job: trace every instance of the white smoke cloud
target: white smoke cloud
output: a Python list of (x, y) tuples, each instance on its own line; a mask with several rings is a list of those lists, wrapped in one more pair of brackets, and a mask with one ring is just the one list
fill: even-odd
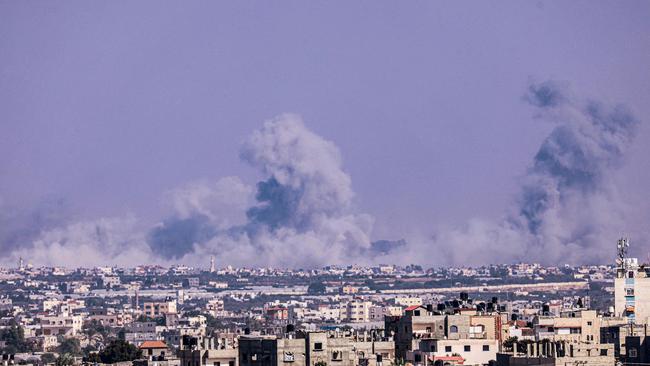
[(125, 265), (136, 265), (150, 261), (153, 257), (146, 243), (143, 229), (137, 219), (130, 214), (124, 217), (112, 218), (104, 218), (93, 221), (84, 221), (45, 231), (34, 241), (32, 246), (28, 248), (22, 248), (12, 253), (14, 262), (18, 257), (22, 257), (29, 263), (40, 265), (82, 267), (100, 266), (116, 264)]
[(284, 114), (266, 122), (245, 141), (240, 152), (241, 159), (267, 177), (253, 188), (236, 177), (227, 177), (215, 182), (197, 181), (168, 192), (166, 196), (173, 213), (154, 227), (147, 227), (132, 216), (80, 222), (42, 230), (29, 245), (12, 251), (11, 262), (21, 255), (39, 264), (82, 266), (94, 265), (181, 262), (198, 266), (204, 265), (209, 255), (214, 255), (222, 265), (269, 265), (291, 267), (313, 267), (331, 264), (358, 263), (484, 264), (490, 262), (537, 261), (546, 263), (577, 262), (608, 262), (611, 257), (609, 248), (626, 225), (625, 214), (627, 209), (618, 196), (612, 177), (623, 162), (624, 154), (633, 139), (638, 122), (626, 108), (578, 98), (570, 93), (567, 86), (556, 82), (531, 83), (525, 99), (535, 108), (535, 119), (552, 122), (555, 127), (542, 143), (529, 168), (521, 180), (521, 188), (510, 210), (500, 219), (473, 218), (461, 227), (437, 227), (434, 234), (409, 238), (409, 244), (399, 243), (399, 253), (388, 243), (371, 243), (373, 217), (353, 212), (354, 195), (350, 177), (342, 168), (340, 152), (334, 144), (307, 129), (298, 115)]
[(196, 216), (205, 216), (217, 229), (225, 229), (237, 225), (243, 225), (246, 221), (246, 211), (254, 201), (254, 188), (245, 184), (239, 177), (231, 176), (222, 178), (213, 183), (205, 180), (192, 182), (168, 192), (166, 198), (176, 216), (181, 219), (186, 219)]

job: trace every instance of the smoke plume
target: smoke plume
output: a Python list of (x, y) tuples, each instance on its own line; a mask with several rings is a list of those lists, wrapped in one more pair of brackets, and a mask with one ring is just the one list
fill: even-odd
[(420, 238), (411, 250), (433, 249), (440, 264), (481, 264), (487, 262), (539, 261), (545, 263), (605, 263), (611, 261), (613, 244), (625, 226), (625, 206), (619, 198), (612, 178), (623, 162), (624, 155), (635, 134), (638, 121), (624, 105), (609, 105), (598, 101), (581, 99), (572, 94), (567, 85), (552, 80), (541, 83), (531, 83), (524, 98), (535, 110), (535, 119), (556, 125), (542, 143), (521, 181), (521, 188), (512, 208), (501, 220), (493, 221), (478, 218), (472, 219), (463, 227), (441, 228), (430, 238)]
[[(243, 160), (268, 178), (256, 184), (255, 203), (244, 210), (246, 220), (236, 225), (216, 225), (214, 221), (223, 218), (212, 209), (199, 208), (202, 199), (191, 205), (184, 204), (186, 199), (178, 199), (178, 206), (183, 207), (183, 214), (168, 220), (153, 230), (149, 237), (151, 250), (167, 259), (198, 260), (208, 255), (214, 255), (230, 264), (247, 264), (251, 263), (296, 266), (347, 262), (351, 255), (365, 254), (372, 255), (370, 236), (373, 219), (367, 215), (357, 215), (350, 212), (354, 195), (349, 175), (343, 171), (340, 153), (334, 144), (308, 130), (298, 115), (285, 114), (265, 123), (262, 128), (254, 132), (243, 144), (240, 155)], [(231, 181), (229, 185), (242, 186), (231, 190), (242, 196), (236, 202), (245, 203), (249, 191), (240, 181)], [(204, 189), (203, 197), (216, 196), (214, 207), (220, 207), (223, 200), (238, 196), (238, 194), (216, 195)], [(242, 205), (238, 205), (236, 212), (242, 212)], [(196, 196), (186, 193), (183, 198)]]
[(298, 115), (284, 114), (266, 122), (241, 145), (240, 158), (264, 178), (252, 187), (236, 177), (226, 177), (215, 182), (201, 181), (191, 183), (166, 193), (165, 199), (169, 204), (169, 215), (158, 224), (149, 225), (133, 216), (57, 224), (46, 215), (21, 229), (18, 220), (5, 215), (0, 220), (20, 230), (6, 230), (0, 233), (0, 248), (12, 254), (7, 257), (13, 262), (18, 256), (28, 257), (39, 264), (87, 266), (91, 265), (153, 263), (184, 263), (197, 266), (205, 265), (207, 256), (214, 255), (221, 265), (267, 265), (293, 267), (311, 267), (333, 264), (359, 263), (482, 264), (490, 262), (539, 261), (545, 263), (610, 262), (612, 244), (625, 226), (625, 207), (618, 196), (612, 177), (623, 164), (625, 152), (632, 141), (639, 121), (625, 107), (577, 97), (562, 83), (549, 81), (541, 83), (531, 83), (523, 99), (533, 107), (535, 120), (553, 124), (553, 129), (546, 137), (521, 178), (519, 190), (509, 210), (495, 220), (473, 218), (461, 227), (438, 226), (433, 234), (410, 237), (407, 241), (370, 241), (374, 218), (354, 212), (354, 195), (350, 176), (343, 170), (340, 152), (334, 144), (307, 129)]

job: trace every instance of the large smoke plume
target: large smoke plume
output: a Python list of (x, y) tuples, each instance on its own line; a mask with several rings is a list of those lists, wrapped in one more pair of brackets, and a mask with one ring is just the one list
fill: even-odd
[[(308, 130), (298, 115), (285, 114), (267, 122), (244, 143), (240, 155), (243, 161), (258, 169), (267, 178), (256, 185), (255, 205), (246, 208), (239, 206), (239, 212), (245, 211), (246, 221), (233, 226), (213, 225), (213, 220), (222, 218), (209, 210), (188, 212), (185, 217), (169, 219), (149, 235), (150, 249), (166, 257), (194, 261), (209, 255), (216, 255), (231, 264), (244, 264), (251, 263), (293, 266), (348, 262), (350, 255), (372, 255), (370, 236), (372, 218), (366, 215), (355, 215), (350, 212), (354, 195), (349, 175), (342, 170), (340, 153), (334, 144)], [(235, 190), (242, 196), (247, 196), (251, 190), (242, 188)], [(236, 200), (242, 203), (247, 202), (246, 197)], [(232, 197), (238, 196), (233, 192)]]
[(635, 134), (638, 122), (624, 106), (582, 99), (572, 94), (565, 84), (549, 81), (530, 85), (524, 98), (535, 110), (534, 119), (554, 124), (521, 180), (520, 190), (510, 209), (498, 220), (471, 219), (461, 227), (438, 227), (433, 235), (412, 236), (408, 242), (370, 241), (374, 218), (354, 212), (354, 195), (350, 177), (342, 168), (341, 156), (335, 145), (307, 129), (298, 115), (285, 114), (266, 122), (245, 141), (240, 152), (241, 159), (259, 172), (264, 178), (253, 187), (236, 177), (227, 177), (214, 182), (194, 182), (169, 192), (166, 196), (171, 212), (168, 217), (151, 228), (134, 217), (111, 218), (24, 230), (28, 245), (17, 246), (15, 238), (19, 234), (4, 233), (1, 248), (11, 252), (11, 260), (28, 255), (38, 264), (86, 265), (184, 262), (201, 266), (211, 254), (222, 264), (310, 267), (328, 264), (387, 262), (433, 264), (483, 264), (487, 262), (538, 261), (546, 263), (571, 262), (608, 262), (611, 256), (609, 248), (625, 226), (625, 208), (619, 199), (613, 179)]
[[(612, 256), (612, 244), (626, 227), (624, 218), (625, 208), (619, 197), (612, 177), (623, 162), (624, 155), (634, 136), (638, 121), (624, 105), (610, 105), (594, 100), (584, 100), (573, 95), (566, 84), (551, 81), (530, 84), (524, 99), (535, 108), (535, 119), (556, 125), (542, 143), (521, 183), (521, 190), (510, 212), (505, 213), (503, 220), (491, 221), (473, 218), (463, 227), (441, 229), (431, 238), (420, 240), (439, 254), (439, 263), (468, 264), (479, 264), (489, 260), (494, 262), (537, 261), (545, 263), (580, 263), (609, 262)], [(423, 249), (421, 244), (413, 249)]]

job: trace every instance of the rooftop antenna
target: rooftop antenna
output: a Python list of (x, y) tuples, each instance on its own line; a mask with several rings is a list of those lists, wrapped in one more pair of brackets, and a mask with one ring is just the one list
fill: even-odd
[(625, 259), (627, 256), (627, 254), (629, 246), (629, 239), (627, 238), (620, 238), (617, 242), (617, 260), (616, 262), (620, 269), (626, 269), (626, 263)]

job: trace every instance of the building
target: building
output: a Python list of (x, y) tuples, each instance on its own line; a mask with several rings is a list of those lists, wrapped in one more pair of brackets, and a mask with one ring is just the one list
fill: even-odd
[(81, 316), (44, 316), (39, 318), (42, 332), (43, 335), (48, 336), (52, 335), (59, 336), (72, 337), (81, 332), (83, 324), (83, 320)]
[(356, 323), (367, 322), (371, 321), (371, 312), (372, 302), (358, 299), (348, 302), (345, 306), (345, 321)]
[(631, 258), (627, 257), (627, 249), (629, 245), (628, 239), (623, 238), (618, 241), (617, 247), (618, 249), (617, 268), (615, 282), (615, 312), (617, 316), (626, 317), (629, 323), (648, 324), (648, 319), (650, 316), (650, 266), (646, 265), (639, 265), (637, 258)]
[(424, 339), (420, 341), (416, 350), (407, 352), (406, 360), (414, 365), (437, 365), (441, 360), (443, 365), (447, 362), (449, 362), (451, 357), (456, 357), (456, 362), (465, 365), (487, 365), (491, 362), (495, 361), (499, 346), (499, 342), (495, 339), (468, 339)]
[(554, 341), (543, 340), (541, 341), (529, 341), (514, 345), (511, 353), (498, 353), (496, 366), (542, 365), (555, 366), (575, 365), (606, 366), (614, 365), (616, 361), (613, 350), (613, 345), (565, 341)]
[(148, 360), (155, 361), (162, 361), (171, 355), (171, 353), (164, 341), (158, 340), (150, 340), (142, 343), (139, 348), (142, 352), (143, 357), (147, 358)]
[(169, 313), (173, 314), (177, 313), (177, 305), (175, 300), (170, 301), (156, 302), (145, 302), (143, 305), (143, 314), (150, 318), (156, 318), (161, 317)]
[(342, 366), (388, 366), (394, 361), (394, 343), (389, 339), (383, 338), (374, 333), (309, 332), (305, 334), (298, 334), (298, 337), (278, 338), (274, 336), (241, 336), (239, 342), (239, 360), (240, 366), (312, 366), (326, 364), (330, 364)]
[(184, 279), (182, 284), (184, 288), (196, 288), (200, 286), (200, 279), (197, 277), (190, 277)]

